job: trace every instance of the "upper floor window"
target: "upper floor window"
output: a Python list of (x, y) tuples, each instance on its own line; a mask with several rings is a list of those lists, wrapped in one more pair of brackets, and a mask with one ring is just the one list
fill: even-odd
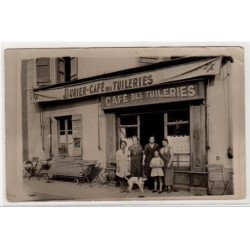
[(76, 57), (61, 57), (59, 58), (37, 58), (36, 61), (36, 78), (37, 86), (39, 87), (46, 86), (52, 84), (61, 83), (76, 80), (78, 77), (78, 58)]
[(78, 61), (76, 57), (61, 57), (56, 59), (57, 71), (57, 82), (60, 83), (65, 82), (72, 81), (77, 79), (78, 71)]
[(36, 72), (37, 86), (40, 87), (44, 86), (49, 85), (51, 81), (50, 76), (50, 58), (37, 58), (36, 61)]

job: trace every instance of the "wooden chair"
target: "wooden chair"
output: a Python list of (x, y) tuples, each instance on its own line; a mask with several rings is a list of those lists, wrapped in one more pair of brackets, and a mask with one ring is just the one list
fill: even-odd
[(79, 178), (77, 184), (80, 184), (80, 182), (87, 182), (91, 185), (89, 186), (92, 187), (92, 174), (93, 168), (90, 164), (90, 166), (87, 166), (84, 170), (83, 168), (82, 176), (83, 177)]
[(103, 184), (108, 184), (108, 188), (111, 184), (115, 184), (116, 173), (116, 169), (117, 167), (115, 162), (109, 162), (106, 168), (105, 169), (103, 174), (104, 180)]
[(38, 172), (37, 175), (38, 180), (40, 180), (40, 179), (43, 175), (47, 176), (48, 180), (50, 180), (50, 178), (48, 174), (48, 173), (51, 168), (53, 163), (53, 159), (48, 159), (46, 160), (40, 160), (41, 166), (41, 167)]
[(97, 163), (92, 173), (92, 179), (93, 177), (92, 183), (96, 183), (96, 182), (100, 184), (100, 186), (103, 185), (104, 181), (103, 183), (103, 179), (101, 173), (103, 169), (101, 167), (102, 163)]
[(25, 165), (26, 163), (25, 170), (26, 172), (24, 176), (25, 178), (28, 174), (29, 176), (29, 181), (33, 176), (34, 178), (37, 174), (37, 168), (39, 161), (39, 157), (33, 157), (31, 161), (26, 161)]
[[(216, 190), (220, 189), (223, 191), (219, 194), (222, 195), (224, 195), (227, 188), (228, 182), (228, 180), (225, 180), (224, 177), (223, 170), (224, 166), (223, 164), (219, 164), (217, 165), (212, 165), (208, 166), (208, 186), (211, 186), (208, 188), (208, 192), (211, 196), (213, 194), (213, 190), (218, 189)], [(216, 187), (217, 184), (220, 187)]]

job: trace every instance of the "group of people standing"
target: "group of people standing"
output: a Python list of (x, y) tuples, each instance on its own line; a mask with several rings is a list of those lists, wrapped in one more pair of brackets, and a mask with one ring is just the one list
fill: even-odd
[(147, 179), (144, 185), (155, 192), (161, 193), (164, 191), (169, 192), (178, 190), (173, 188), (174, 170), (173, 165), (173, 161), (174, 153), (172, 148), (169, 144), (167, 139), (163, 139), (161, 148), (155, 141), (155, 137), (151, 136), (149, 139), (149, 143), (145, 145), (144, 149), (140, 144), (137, 136), (133, 136), (132, 139), (133, 144), (127, 148), (127, 144), (125, 141), (121, 141), (120, 145), (120, 149), (116, 153), (116, 159), (117, 167), (116, 174), (119, 178), (121, 184), (122, 192), (125, 192), (126, 188), (126, 181), (125, 177), (146, 177)]

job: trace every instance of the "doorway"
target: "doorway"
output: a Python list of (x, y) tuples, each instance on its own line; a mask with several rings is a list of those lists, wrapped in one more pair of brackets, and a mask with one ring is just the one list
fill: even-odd
[(57, 151), (59, 155), (63, 158), (68, 157), (78, 157), (82, 156), (82, 117), (79, 113), (79, 115), (74, 115), (59, 117), (56, 118), (57, 122), (57, 131), (58, 139), (56, 143), (58, 147)]
[(155, 136), (155, 140), (160, 146), (161, 144), (161, 142), (164, 137), (164, 114), (160, 112), (159, 113), (155, 112), (156, 113), (151, 113), (141, 114), (140, 117), (140, 141), (142, 146), (146, 145), (149, 141), (150, 136)]
[(72, 126), (72, 116), (64, 116), (66, 117), (62, 117), (58, 118), (58, 150), (60, 154), (62, 153), (64, 157), (73, 156), (73, 145)]

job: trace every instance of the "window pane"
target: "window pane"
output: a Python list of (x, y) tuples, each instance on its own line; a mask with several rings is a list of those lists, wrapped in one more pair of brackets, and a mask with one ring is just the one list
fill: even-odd
[(60, 119), (59, 122), (60, 126), (60, 130), (65, 130), (65, 120), (64, 119)]
[(71, 57), (71, 73), (70, 71), (71, 77), (70, 75), (71, 79), (72, 80), (76, 80), (78, 77), (78, 58), (76, 57)]
[(189, 121), (189, 110), (177, 110), (175, 111), (171, 111), (167, 112), (168, 116), (168, 122), (172, 122), (185, 121)]
[(125, 116), (121, 116), (120, 119), (120, 124), (123, 125), (136, 125), (137, 123), (137, 115), (129, 115)]
[(189, 159), (189, 156), (185, 155), (186, 154), (190, 154), (190, 137), (188, 136), (168, 136), (167, 138), (169, 142), (169, 144), (172, 148), (174, 152), (174, 154), (184, 154), (180, 158), (181, 161), (184, 161)]
[(67, 120), (68, 120), (68, 130), (72, 130), (72, 120), (70, 116)]
[(121, 128), (119, 129), (120, 135), (120, 140), (122, 141), (126, 141), (127, 145), (128, 148), (131, 144), (132, 146), (132, 136), (136, 135), (137, 136), (138, 136), (137, 131), (137, 127), (132, 127), (128, 128)]
[(137, 127), (132, 127), (128, 128), (122, 128), (120, 129), (121, 133), (121, 139), (122, 137), (126, 138), (130, 138), (135, 135), (138, 136), (137, 133)]
[(168, 135), (171, 136), (180, 136), (189, 135), (189, 124), (179, 124), (177, 125), (168, 125)]

